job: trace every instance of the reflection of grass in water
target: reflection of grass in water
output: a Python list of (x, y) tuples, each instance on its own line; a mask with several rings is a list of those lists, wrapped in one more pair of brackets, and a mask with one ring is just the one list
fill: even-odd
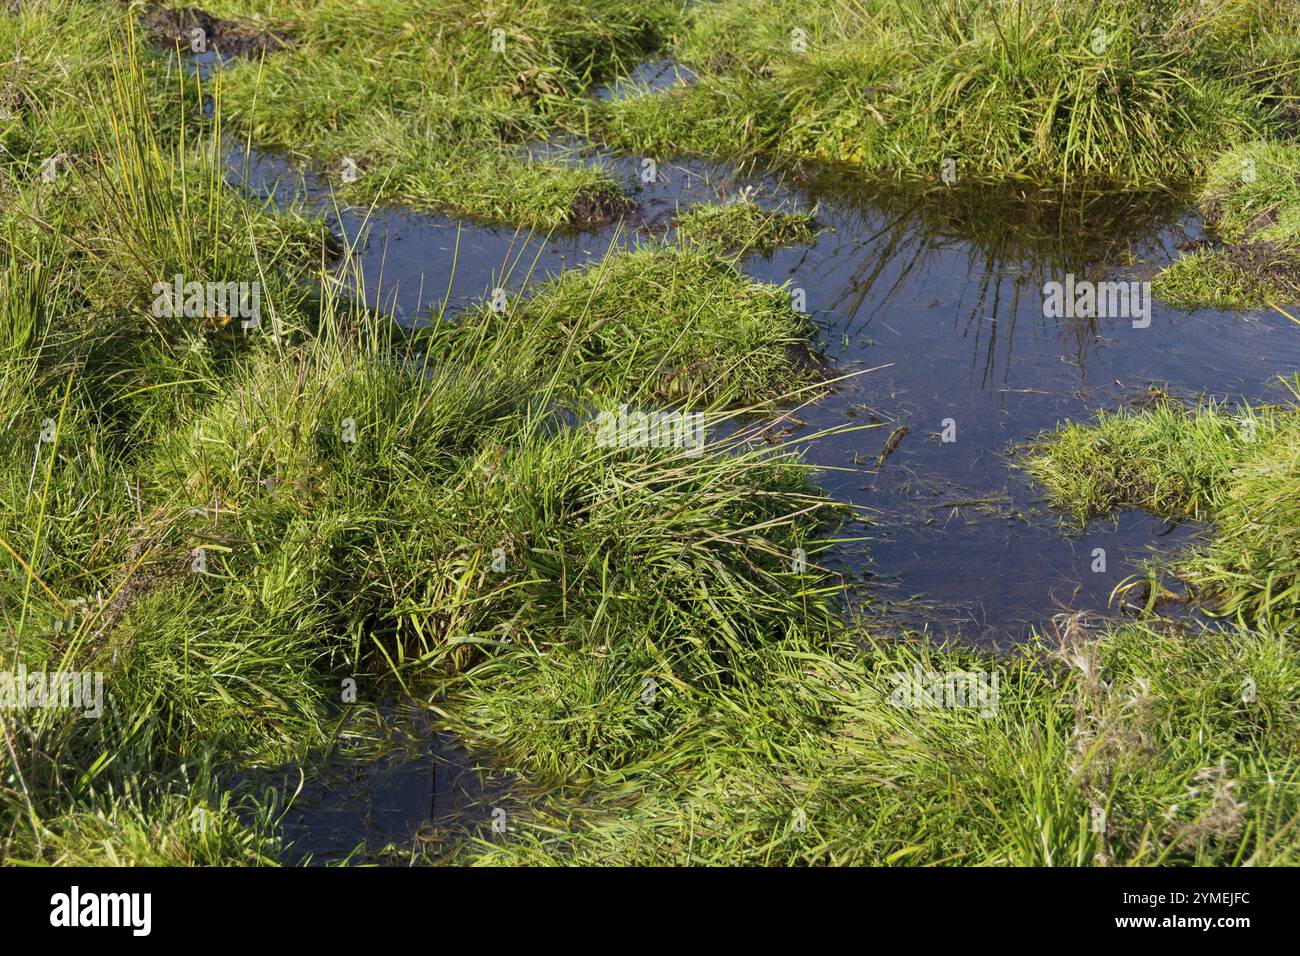
[[(953, 253), (954, 239), (965, 245), (966, 277), (958, 318), (970, 332), (975, 355), (984, 350), (981, 369), (984, 386), (991, 384), (997, 362), (994, 349), (999, 339), (1012, 348), (1022, 302), (1041, 315), (1042, 282), (1072, 272), (1080, 278), (1110, 275), (1117, 266), (1131, 260), (1133, 251), (1182, 208), (1181, 198), (1164, 193), (1133, 194), (1112, 192), (1031, 190), (1008, 186), (913, 189), (852, 182), (825, 170), (810, 181), (811, 192), (825, 203), (839, 190), (834, 206), (849, 222), (843, 232), (868, 236), (866, 255), (853, 254), (862, 264), (827, 310), (851, 326), (887, 314), (896, 296), (906, 289), (909, 278), (934, 270), (934, 264)], [(1075, 343), (1080, 365), (1100, 335), (1096, 318), (1077, 317), (1064, 320)]]

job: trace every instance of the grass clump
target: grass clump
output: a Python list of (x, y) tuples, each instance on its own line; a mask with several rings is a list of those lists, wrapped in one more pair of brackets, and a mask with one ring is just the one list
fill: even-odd
[(1211, 168), (1199, 198), (1207, 227), (1213, 230), (1220, 242), (1176, 261), (1156, 277), (1152, 290), (1163, 299), (1184, 308), (1204, 306), (1241, 310), (1300, 301), (1300, 163), (1292, 147), (1280, 143), (1253, 142), (1225, 152)]
[(1203, 307), (1242, 311), (1262, 308), (1270, 304), (1300, 302), (1300, 252), (1266, 242), (1248, 242), (1226, 249), (1201, 250), (1180, 258), (1157, 274), (1152, 283), (1153, 294), (1169, 304), (1188, 310)]
[[(487, 307), (458, 323), (438, 314), (429, 329), (409, 335), (339, 294), (352, 278), (334, 269), (319, 221), (273, 211), (236, 195), (221, 175), (221, 102), (203, 119), (188, 81), (173, 73), (167, 102), (182, 104), (187, 123), (159, 115), (152, 55), (128, 33), (78, 91), (88, 110), (102, 115), (76, 164), (56, 181), (17, 183), (1, 216), (5, 325), (0, 342), (0, 671), (98, 672), (104, 679), (104, 713), (95, 721), (57, 707), (0, 709), (0, 858), (7, 862), (261, 863), (280, 859), (273, 799), (230, 786), (248, 768), (298, 760), (330, 740), (354, 681), (362, 702), (437, 677), (448, 681), (518, 644), (612, 646), (655, 627), (662, 655), (688, 644), (712, 670), (731, 669), (809, 595), (787, 581), (790, 549), (836, 511), (809, 483), (806, 469), (750, 436), (724, 448), (626, 447), (606, 442), (591, 414), (628, 404), (677, 403), (713, 417), (725, 404), (768, 402), (810, 378), (791, 356), (807, 343), (808, 320), (792, 311), (786, 290), (750, 281), (719, 253), (665, 246), (617, 252), (591, 270), (563, 274), (498, 313)], [(225, 314), (160, 315), (152, 308), (153, 284), (181, 274), (187, 282), (259, 282), (263, 315), (250, 327)], [(208, 829), (187, 830), (198, 813)]]
[(488, 304), (466, 318), (457, 335), (511, 342), (548, 366), (566, 369), (563, 385), (572, 393), (649, 403), (700, 403), (732, 406), (761, 404), (816, 380), (818, 364), (808, 344), (812, 328), (807, 316), (794, 311), (789, 289), (755, 281), (742, 274), (718, 249), (655, 243), (628, 252), (614, 252), (586, 270), (566, 272), (495, 310)]
[[(236, 18), (262, 17), (270, 28), (293, 36), (293, 46), (268, 54), (263, 61), (233, 63), (222, 75), (229, 118), (255, 142), (329, 168), (347, 201), (383, 201), (529, 224), (537, 227), (580, 226), (619, 217), (629, 205), (617, 180), (603, 167), (571, 166), (558, 159), (532, 159), (528, 148), (553, 136), (576, 102), (604, 81), (624, 75), (659, 42), (676, 18), (675, 6), (659, 2), (560, 0), (501, 3), (488, 8), (462, 0), (373, 0), (359, 5), (351, 0), (292, 0), (288, 3), (221, 2), (211, 12)], [(338, 168), (346, 157), (361, 171), (352, 184), (342, 184)]]
[(1175, 572), (1206, 597), (1218, 603), (1221, 613), (1238, 615), (1246, 622), (1291, 633), (1300, 615), (1300, 414), (1295, 408), (1247, 408), (1234, 412), (1213, 404), (1190, 410), (1169, 402), (1141, 412), (1102, 413), (1093, 424), (1068, 424), (1034, 449), (1025, 467), (1047, 487), (1050, 499), (1080, 520), (1126, 506), (1141, 507), (1169, 517), (1195, 517), (1215, 522), (1213, 541), (1175, 563)]
[(717, 248), (724, 252), (766, 254), (782, 246), (812, 243), (816, 233), (816, 222), (812, 214), (765, 209), (752, 201), (739, 200), (722, 204), (704, 204), (693, 207), (678, 217), (676, 224), (679, 237), (689, 243)]
[(1217, 153), (1244, 139), (1281, 129), (1283, 95), (1259, 82), (1254, 52), (1271, 41), (1276, 71), (1293, 83), (1298, 64), (1284, 41), (1294, 29), (1295, 7), (1272, 0), (1229, 0), (1208, 5), (1191, 0), (1151, 3), (1091, 2), (987, 4), (979, 0), (953, 0), (938, 8), (918, 2), (748, 2), (693, 6), (675, 54), (699, 76), (695, 85), (614, 101), (602, 117), (609, 142), (640, 153), (679, 151), (728, 156), (760, 155), (845, 164), (887, 178), (938, 182), (947, 162), (960, 181), (1032, 180), (1044, 184), (1098, 184), (1161, 189), (1199, 177)]

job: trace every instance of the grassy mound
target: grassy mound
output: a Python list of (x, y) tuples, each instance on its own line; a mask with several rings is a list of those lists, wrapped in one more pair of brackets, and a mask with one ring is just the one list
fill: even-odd
[(1216, 528), (1211, 544), (1179, 561), (1176, 572), (1197, 590), (1218, 601), (1224, 614), (1239, 614), (1243, 620), (1292, 632), (1300, 618), (1300, 413), (1296, 409), (1256, 408), (1234, 412), (1213, 405), (1190, 411), (1171, 403), (1140, 412), (1103, 413), (1094, 424), (1068, 424), (1038, 446), (1027, 461), (1028, 470), (1044, 483), (1054, 501), (1082, 519), (1124, 506), (1142, 507), (1170, 517), (1190, 516), (1212, 520)]
[(1205, 305), (1241, 310), (1300, 301), (1300, 162), (1293, 147), (1279, 143), (1254, 142), (1223, 153), (1210, 170), (1199, 199), (1206, 223), (1220, 242), (1177, 261), (1158, 275), (1152, 287), (1155, 294), (1177, 306), (1192, 308)]
[[(235, 62), (223, 74), (223, 95), (230, 120), (259, 144), (327, 167), (344, 200), (400, 202), (414, 208), (441, 208), (483, 218), (521, 222), (544, 228), (586, 225), (616, 217), (628, 208), (621, 186), (607, 170), (530, 157), (529, 147), (552, 136), (575, 103), (605, 81), (627, 73), (676, 21), (675, 6), (659, 2), (552, 0), (541, 3), (512, 0), (487, 7), (467, 0), (295, 0), (273, 3), (224, 0), (209, 6), (211, 14), (265, 24), (265, 29), (292, 36), (292, 45), (257, 60)], [(344, 182), (341, 163), (355, 163), (356, 181)]]
[(510, 345), (542, 365), (566, 369), (563, 386), (571, 393), (655, 403), (705, 402), (726, 405), (754, 405), (813, 382), (817, 365), (809, 344), (813, 329), (808, 317), (793, 310), (790, 290), (748, 279), (719, 249), (655, 243), (630, 251), (612, 251), (599, 264), (538, 284), (521, 297), (500, 299), (466, 315), (455, 330), (433, 330), (432, 350), (446, 337)]
[(602, 116), (608, 142), (641, 154), (767, 155), (840, 163), (890, 178), (975, 182), (1025, 178), (1046, 184), (1094, 183), (1160, 189), (1194, 180), (1220, 151), (1244, 139), (1284, 128), (1298, 72), (1294, 5), (1268, 0), (1036, 3), (990, 4), (977, 0), (956, 0), (943, 4), (748, 1), (694, 6), (674, 52), (699, 76), (696, 84), (614, 101)]

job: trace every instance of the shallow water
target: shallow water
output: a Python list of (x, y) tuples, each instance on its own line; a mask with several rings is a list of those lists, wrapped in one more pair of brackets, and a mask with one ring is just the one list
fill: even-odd
[(414, 704), (387, 705), (353, 722), (339, 738), (334, 755), (321, 755), (303, 768), (291, 767), (251, 774), (244, 782), (255, 789), (271, 787), (294, 797), (279, 827), (287, 847), (286, 862), (301, 864), (339, 862), (411, 862), (411, 847), (418, 847), (416, 861), (435, 859), (441, 850), (469, 837), (492, 838), (493, 811), (514, 806), (511, 796), (512, 782), (507, 776), (482, 768), (451, 736), (436, 729), (432, 715)]
[[(1180, 312), (1153, 301), (1149, 327), (1123, 319), (1044, 318), (1043, 284), (1064, 277), (1145, 279), (1176, 255), (1175, 244), (1201, 234), (1198, 219), (1171, 200), (1026, 197), (941, 188), (924, 195), (857, 191), (843, 177), (798, 181), (739, 175), (725, 163), (661, 162), (658, 182), (641, 183), (639, 162), (552, 144), (535, 152), (608, 165), (628, 184), (641, 208), (631, 223), (548, 237), (413, 210), (336, 207), (324, 180), (266, 154), (230, 151), (230, 180), (251, 193), (302, 203), (326, 214), (334, 231), (356, 248), (369, 303), (412, 322), (445, 300), (453, 312), (499, 286), (513, 288), (602, 257), (611, 246), (667, 233), (677, 210), (696, 202), (725, 200), (750, 187), (764, 206), (816, 207), (822, 231), (814, 243), (743, 262), (753, 277), (802, 289), (826, 354), (842, 373), (872, 368), (798, 414), (808, 433), (842, 423), (878, 423), (878, 428), (831, 436), (801, 447), (809, 461), (826, 467), (820, 482), (831, 494), (865, 509), (864, 542), (838, 548), (822, 561), (861, 583), (865, 598), (934, 635), (994, 646), (1020, 641), (1064, 611), (1112, 615), (1111, 591), (1150, 557), (1187, 545), (1201, 529), (1132, 510), (1071, 533), (1042, 501), (1042, 491), (1015, 469), (1013, 449), (1060, 422), (1139, 400), (1153, 383), (1179, 397), (1258, 402), (1282, 398), (1277, 376), (1300, 368), (1300, 335), (1277, 313)], [(418, 720), (403, 726), (424, 744), (337, 775), (316, 772), (284, 824), (303, 852), (327, 859), (345, 855), (358, 843), (408, 845), (433, 817), (485, 825), (491, 804), (465, 755)], [(911, 430), (878, 473), (874, 463), (892, 429), (902, 424)], [(658, 62), (642, 71), (645, 83), (678, 82), (677, 74)], [(1106, 572), (1092, 572), (1096, 547), (1106, 549)], [(946, 419), (955, 424), (955, 441), (940, 440)]]
[[(1201, 234), (1194, 215), (1142, 201), (1084, 209), (1036, 207), (1034, 230), (1018, 236), (1013, 216), (1027, 207), (961, 192), (908, 198), (827, 193), (827, 185), (738, 176), (726, 165), (691, 161), (660, 166), (661, 182), (641, 184), (635, 160), (603, 158), (630, 183), (641, 209), (633, 224), (547, 237), (410, 210), (335, 208), (322, 181), (261, 153), (246, 163), (237, 150), (231, 154), (232, 178), (254, 193), (286, 201), (296, 195), (327, 214), (338, 234), (362, 239), (357, 254), (370, 302), (410, 322), (447, 298), (452, 312), (500, 286), (513, 288), (598, 259), (612, 246), (666, 233), (678, 209), (753, 188), (762, 204), (816, 209), (823, 230), (813, 244), (746, 260), (743, 268), (756, 278), (803, 289), (825, 352), (841, 373), (876, 369), (840, 384), (828, 398), (799, 412), (809, 432), (842, 423), (880, 423), (878, 428), (826, 437), (803, 447), (808, 460), (828, 467), (820, 481), (836, 497), (867, 509), (863, 545), (839, 548), (825, 563), (868, 581), (868, 594), (943, 635), (987, 644), (1020, 640), (1064, 610), (1104, 612), (1114, 588), (1152, 554), (1184, 544), (1198, 530), (1132, 511), (1072, 534), (1043, 504), (1041, 491), (1015, 469), (1011, 449), (1063, 421), (1140, 399), (1152, 383), (1180, 396), (1255, 401), (1281, 398), (1277, 377), (1300, 367), (1300, 338), (1280, 314), (1184, 313), (1153, 302), (1149, 328), (1135, 328), (1129, 319), (1045, 319), (1042, 285), (1069, 272), (1094, 279), (1147, 277), (1176, 254), (1174, 243)], [(901, 424), (911, 430), (878, 474), (874, 464), (891, 430)], [(1098, 547), (1106, 549), (1106, 573), (1091, 571)], [(955, 424), (955, 442), (940, 441), (945, 418)]]

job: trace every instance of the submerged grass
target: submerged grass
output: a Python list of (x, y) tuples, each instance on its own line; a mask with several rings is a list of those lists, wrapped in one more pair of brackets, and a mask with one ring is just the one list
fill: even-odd
[(687, 242), (728, 252), (766, 254), (782, 246), (812, 243), (817, 231), (814, 214), (795, 211), (767, 210), (751, 200), (738, 200), (722, 204), (704, 204), (693, 207), (678, 217), (676, 225), (679, 236)]

